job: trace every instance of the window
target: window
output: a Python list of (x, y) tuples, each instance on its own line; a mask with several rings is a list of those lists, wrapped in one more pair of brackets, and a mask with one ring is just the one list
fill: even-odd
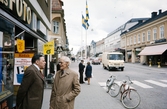
[(129, 46), (129, 36), (127, 39), (127, 46)]
[(134, 44), (136, 44), (136, 34), (134, 37)]
[(142, 38), (142, 42), (145, 42), (145, 33), (143, 33)]
[(140, 43), (140, 34), (138, 34), (138, 43)]
[[(18, 29), (18, 27), (11, 22), (4, 18), (0, 15), (0, 46), (1, 49), (0, 50), (0, 81), (1, 81), (0, 86), (0, 100), (6, 99), (7, 96), (3, 93), (10, 90), (11, 93), (13, 91), (11, 86), (13, 86), (13, 82), (14, 76), (13, 78), (14, 72), (14, 62), (15, 44), (15, 40), (14, 36), (15, 32), (12, 30), (17, 30), (17, 33), (24, 30)], [(0, 105), (0, 109), (2, 109), (1, 104), (2, 104), (6, 103), (2, 101)], [(5, 108), (9, 108), (6, 104), (5, 107)], [(23, 35), (18, 36), (20, 37)], [(2, 83), (4, 84), (1, 84)]]
[(150, 35), (150, 30), (148, 30), (147, 35), (147, 41), (150, 41), (151, 33)]
[(132, 45), (132, 41), (133, 41), (132, 37), (130, 37), (130, 45)]
[(55, 21), (53, 21), (53, 33), (57, 34), (59, 30), (59, 22)]
[(157, 38), (157, 29), (155, 27), (153, 30), (153, 40), (156, 40)]
[(164, 26), (161, 26), (160, 29), (160, 38), (164, 38)]

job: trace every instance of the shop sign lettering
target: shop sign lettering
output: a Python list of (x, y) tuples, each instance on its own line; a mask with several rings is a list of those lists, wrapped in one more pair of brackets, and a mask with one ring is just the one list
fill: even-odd
[(23, 0), (0, 0), (0, 2), (4, 4), (6, 6), (11, 10), (13, 11), (16, 10), (17, 15), (23, 20), (27, 23), (30, 24), (31, 22), (31, 15), (32, 15), (30, 7), (28, 7), (27, 3)]

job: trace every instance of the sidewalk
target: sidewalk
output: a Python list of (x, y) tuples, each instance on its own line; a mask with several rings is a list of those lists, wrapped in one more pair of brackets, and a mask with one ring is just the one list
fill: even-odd
[[(98, 83), (95, 77), (94, 76), (91, 80), (91, 84), (89, 85), (86, 84), (88, 83), (82, 84), (81, 85), (81, 93), (77, 96), (75, 100), (75, 104), (74, 108), (77, 109), (112, 109), (110, 108), (115, 109), (124, 109), (124, 108), (119, 100), (119, 96), (115, 98), (113, 98), (107, 93), (106, 92)], [(49, 109), (49, 104), (51, 89), (45, 89), (44, 96), (43, 106), (42, 109)], [(76, 62), (72, 62), (71, 66), (69, 67), (72, 69), (77, 72), (78, 72), (78, 63)]]
[(152, 65), (151, 67), (148, 65), (143, 65), (140, 63), (125, 63), (125, 67), (126, 65), (134, 67), (142, 68), (150, 70), (159, 71), (166, 72), (167, 70), (167, 66), (162, 66), (159, 68), (158, 69), (158, 65)]

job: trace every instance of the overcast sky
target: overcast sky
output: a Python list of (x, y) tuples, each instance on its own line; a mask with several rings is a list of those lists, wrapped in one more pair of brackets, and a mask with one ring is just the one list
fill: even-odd
[[(62, 0), (64, 4), (63, 9), (64, 9), (65, 17), (66, 28), (67, 32), (67, 36), (69, 41), (69, 45), (70, 49), (73, 48), (72, 54), (76, 54), (80, 47), (85, 45), (87, 41), (87, 46), (88, 45), (90, 45), (91, 41), (94, 40), (95, 42), (107, 37), (108, 34), (116, 29), (120, 26), (124, 24), (129, 20), (133, 18), (146, 18), (151, 17), (151, 12), (155, 11), (158, 12), (160, 8), (163, 12), (167, 10), (167, 0), (87, 0), (89, 15), (89, 25), (90, 25), (87, 31), (87, 35), (85, 30), (82, 26), (82, 14), (83, 14), (85, 18), (86, 4), (86, 0)], [(85, 37), (87, 36), (87, 40), (85, 43)]]

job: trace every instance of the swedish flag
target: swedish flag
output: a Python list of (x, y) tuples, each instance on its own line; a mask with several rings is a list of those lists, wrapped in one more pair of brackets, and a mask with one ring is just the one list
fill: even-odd
[(86, 22), (88, 22), (89, 16), (88, 8), (87, 1), (87, 0), (86, 1), (86, 20), (85, 18)]
[(86, 21), (83, 15), (82, 16), (82, 26), (87, 30), (89, 26), (88, 22)]

